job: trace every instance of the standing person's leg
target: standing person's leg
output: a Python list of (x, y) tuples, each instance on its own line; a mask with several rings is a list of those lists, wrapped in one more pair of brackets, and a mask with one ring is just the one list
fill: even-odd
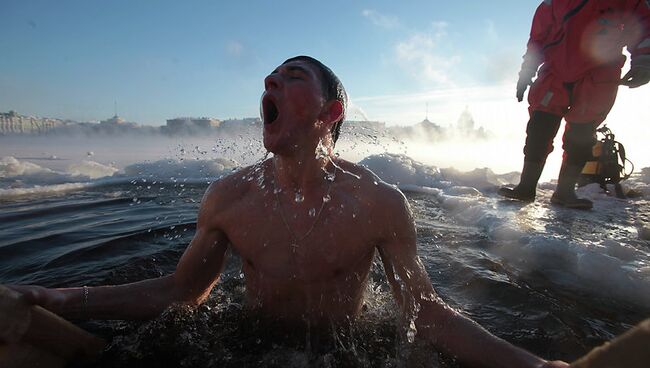
[(524, 148), (524, 164), (519, 184), (513, 188), (507, 187), (501, 187), (497, 193), (508, 198), (529, 202), (534, 201), (536, 194), (536, 188), (548, 156), (553, 150), (553, 140), (558, 131), (561, 121), (569, 106), (569, 96), (561, 81), (557, 80), (551, 72), (543, 67), (540, 71), (538, 77), (530, 88), (528, 97), (530, 117), (526, 131), (527, 135)]
[(551, 199), (552, 203), (561, 205), (569, 208), (584, 209), (590, 209), (593, 205), (591, 201), (576, 196), (575, 187), (581, 172), (585, 164), (592, 156), (592, 147), (596, 142), (595, 131), (600, 123), (581, 123), (567, 122), (563, 138), (563, 146), (564, 152), (562, 164), (558, 178), (556, 189)]
[(524, 148), (524, 163), (519, 184), (513, 188), (503, 187), (499, 189), (499, 194), (508, 198), (529, 202), (535, 200), (537, 184), (543, 170), (547, 157), (553, 150), (553, 140), (558, 131), (562, 117), (549, 113), (541, 111), (533, 111), (526, 130), (527, 135)]
[(570, 110), (566, 116), (567, 125), (563, 137), (563, 143), (564, 155), (556, 189), (550, 201), (569, 208), (590, 209), (593, 205), (591, 201), (577, 197), (575, 193), (575, 186), (586, 161), (592, 157), (592, 147), (596, 143), (595, 130), (605, 119), (615, 102), (620, 78), (621, 62), (613, 65), (606, 65), (593, 70), (581, 80), (576, 82), (572, 90), (572, 102)]

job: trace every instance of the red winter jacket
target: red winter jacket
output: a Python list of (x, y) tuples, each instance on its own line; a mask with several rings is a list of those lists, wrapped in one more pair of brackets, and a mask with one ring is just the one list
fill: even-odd
[(533, 20), (531, 33), (523, 63), (521, 73), (532, 77), (542, 63), (561, 79), (567, 82), (572, 82), (581, 78), (594, 67), (609, 64), (620, 69), (625, 61), (621, 50), (626, 45), (632, 57), (632, 66), (636, 65), (650, 67), (650, 0), (545, 0), (538, 7)]

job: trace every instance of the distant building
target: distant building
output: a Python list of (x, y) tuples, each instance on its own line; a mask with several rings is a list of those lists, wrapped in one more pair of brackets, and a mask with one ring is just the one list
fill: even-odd
[(165, 126), (161, 128), (163, 133), (172, 135), (177, 134), (198, 134), (207, 132), (220, 127), (221, 121), (217, 119), (205, 117), (198, 118), (188, 117), (179, 117), (181, 118), (168, 119)]
[(442, 129), (439, 125), (432, 122), (426, 118), (423, 121), (415, 125), (414, 128), (419, 129), (425, 132), (429, 135), (434, 135), (438, 136), (442, 134)]
[(100, 124), (103, 125), (122, 125), (126, 124), (126, 121), (117, 115), (112, 116), (114, 117), (104, 120), (100, 121)]
[(226, 136), (246, 135), (259, 137), (263, 124), (261, 119), (256, 117), (257, 118), (246, 118), (238, 119), (230, 118), (222, 122), (218, 130), (219, 134)]
[(418, 141), (430, 142), (444, 139), (445, 135), (445, 129), (438, 125), (425, 118), (423, 121), (411, 126), (397, 126), (388, 128), (389, 133), (394, 137), (401, 139), (408, 139)]
[(7, 113), (0, 113), (0, 134), (4, 135), (11, 134), (46, 134), (55, 129), (62, 127), (67, 124), (63, 121), (58, 119), (46, 118), (41, 118), (21, 115), (12, 110)]
[(122, 118), (117, 115), (112, 116), (114, 117), (104, 120), (100, 121), (99, 126), (102, 127), (125, 128), (138, 128), (139, 124), (132, 122), (128, 122), (126, 121)]
[(247, 126), (260, 127), (262, 126), (262, 120), (259, 118), (246, 118), (238, 119), (231, 118), (224, 120), (221, 124), (221, 128), (230, 129), (236, 129)]
[(455, 131), (451, 132), (452, 136), (460, 137), (465, 138), (469, 138), (482, 140), (490, 138), (491, 133), (482, 127), (475, 128), (475, 120), (470, 112), (468, 107), (466, 107), (459, 117), (455, 126)]
[(474, 130), (474, 127), (475, 123), (473, 117), (469, 111), (469, 107), (466, 107), (464, 111), (461, 114), (457, 122), (456, 126), (458, 130), (463, 131), (469, 132)]

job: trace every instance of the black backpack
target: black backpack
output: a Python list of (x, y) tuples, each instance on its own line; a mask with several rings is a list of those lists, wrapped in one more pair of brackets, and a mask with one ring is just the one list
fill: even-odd
[[(587, 162), (582, 171), (578, 184), (581, 186), (591, 183), (598, 183), (607, 194), (612, 194), (607, 188), (607, 184), (613, 184), (617, 198), (626, 198), (621, 186), (620, 182), (629, 178), (635, 168), (630, 160), (626, 158), (625, 148), (621, 143), (615, 140), (615, 134), (605, 125), (595, 131), (603, 136), (594, 146), (592, 150), (593, 160)], [(626, 171), (625, 165), (629, 162), (632, 167), (628, 173)]]

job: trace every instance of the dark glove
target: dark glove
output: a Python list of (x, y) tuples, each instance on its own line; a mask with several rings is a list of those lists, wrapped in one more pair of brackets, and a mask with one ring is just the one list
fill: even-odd
[(536, 52), (534, 48), (533, 49), (529, 48), (523, 58), (523, 62), (520, 69), (519, 74), (519, 78), (517, 84), (517, 91), (516, 96), (518, 101), (520, 102), (524, 99), (524, 94), (529, 85), (532, 85), (532, 79), (537, 75), (537, 71), (539, 66), (542, 62), (540, 58), (539, 52)]
[(517, 83), (517, 91), (516, 96), (518, 101), (520, 102), (523, 100), (524, 94), (528, 86), (532, 84), (532, 78), (523, 76), (521, 74)]
[[(518, 101), (520, 102), (523, 100), (524, 94), (529, 85), (532, 85), (532, 79), (537, 75), (537, 69), (539, 64), (535, 61), (536, 59), (528, 56), (528, 53), (524, 58), (524, 62), (519, 73), (519, 78), (517, 84), (517, 92), (516, 96)], [(533, 62), (530, 61), (533, 60)]]
[(650, 68), (637, 66), (632, 66), (631, 68), (621, 80), (620, 84), (627, 86), (630, 88), (636, 88), (643, 85), (648, 83), (650, 80)]

